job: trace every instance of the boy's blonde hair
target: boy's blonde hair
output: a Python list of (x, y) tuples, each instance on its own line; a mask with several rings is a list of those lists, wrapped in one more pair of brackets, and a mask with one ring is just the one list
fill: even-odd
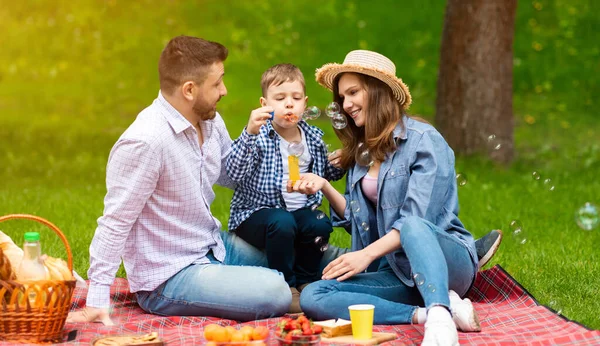
[(305, 82), (303, 74), (297, 66), (287, 63), (282, 64), (278, 64), (273, 66), (264, 72), (261, 79), (261, 85), (263, 98), (267, 96), (267, 90), (271, 85), (278, 86), (286, 82), (293, 82), (298, 81), (301, 83), (304, 93), (306, 93), (305, 86)]

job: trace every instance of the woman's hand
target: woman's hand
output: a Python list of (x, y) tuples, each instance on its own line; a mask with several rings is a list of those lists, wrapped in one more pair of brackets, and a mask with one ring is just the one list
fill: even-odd
[(327, 280), (337, 278), (338, 281), (343, 281), (357, 274), (362, 272), (370, 265), (373, 260), (373, 258), (367, 254), (365, 250), (361, 250), (344, 254), (328, 264), (323, 271), (322, 279)]
[(308, 195), (314, 194), (319, 191), (328, 183), (327, 180), (315, 174), (311, 173), (300, 174), (300, 179), (293, 183), (290, 181), (287, 182), (287, 192), (299, 192)]
[(340, 159), (341, 155), (341, 150), (337, 149), (330, 153), (327, 158), (328, 160), (331, 164), (333, 166), (336, 168), (340, 169), (342, 168), (340, 163), (341, 163)]

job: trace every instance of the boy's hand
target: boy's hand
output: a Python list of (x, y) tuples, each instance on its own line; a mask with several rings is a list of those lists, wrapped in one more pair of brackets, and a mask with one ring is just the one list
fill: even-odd
[(267, 120), (271, 118), (270, 112), (273, 112), (273, 108), (269, 106), (264, 106), (266, 107), (261, 107), (256, 109), (251, 112), (249, 121), (246, 130), (249, 134), (258, 135), (261, 126), (265, 125)]

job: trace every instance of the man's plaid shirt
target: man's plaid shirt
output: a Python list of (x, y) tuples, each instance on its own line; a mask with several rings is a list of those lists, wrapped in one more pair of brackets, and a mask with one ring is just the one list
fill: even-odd
[[(227, 162), (227, 173), (237, 184), (230, 207), (229, 230), (234, 230), (253, 213), (260, 209), (267, 208), (286, 208), (282, 193), (282, 186), (288, 182), (282, 181), (283, 173), (282, 159), (280, 149), (280, 138), (272, 126), (271, 121), (267, 121), (267, 124), (261, 127), (259, 134), (251, 135), (244, 129), (239, 137), (233, 142)], [(312, 158), (308, 171), (330, 180), (338, 180), (343, 177), (345, 171), (332, 166), (327, 159), (327, 149), (322, 139), (323, 131), (317, 127), (309, 125), (304, 121), (299, 121), (298, 126), (304, 131), (309, 152)], [(306, 206), (319, 205), (322, 201), (323, 195), (320, 191), (315, 194), (308, 196)]]

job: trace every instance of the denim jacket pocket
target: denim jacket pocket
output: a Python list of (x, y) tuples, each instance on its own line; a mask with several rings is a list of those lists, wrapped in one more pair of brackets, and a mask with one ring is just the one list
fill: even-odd
[(408, 176), (406, 171), (404, 165), (399, 165), (401, 166), (394, 167), (389, 170), (383, 180), (380, 192), (380, 204), (382, 209), (400, 208), (404, 202), (408, 183)]

